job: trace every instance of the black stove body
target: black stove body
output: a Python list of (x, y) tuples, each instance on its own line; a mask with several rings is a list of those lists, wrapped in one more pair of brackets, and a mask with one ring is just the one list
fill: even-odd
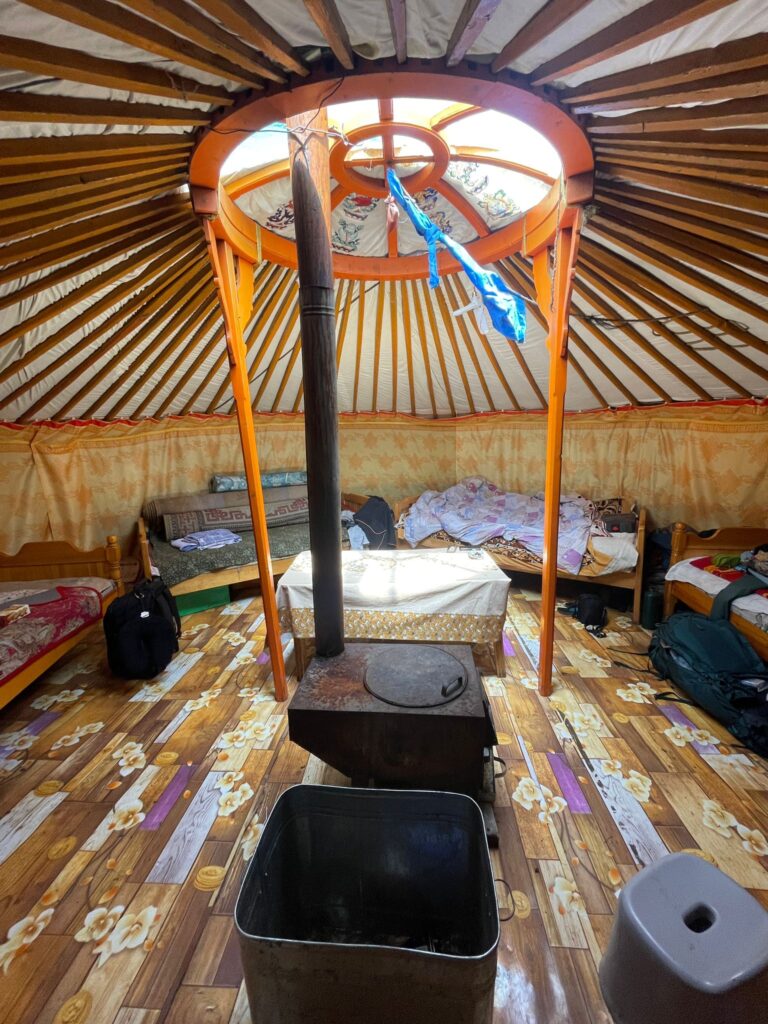
[(401, 786), (462, 792), (477, 798), (488, 793), (492, 749), (496, 741), (489, 705), (469, 646), (363, 642), (348, 644), (342, 654), (331, 658), (313, 658), (288, 709), (289, 732), (291, 740), (350, 778), (353, 785)]

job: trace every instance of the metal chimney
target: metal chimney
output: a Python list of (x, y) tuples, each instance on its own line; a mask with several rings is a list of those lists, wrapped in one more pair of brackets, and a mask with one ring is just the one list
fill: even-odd
[(334, 657), (344, 651), (343, 600), (341, 565), (341, 498), (339, 460), (334, 290), (331, 248), (320, 198), (304, 156), (300, 150), (292, 164), (292, 186), (298, 265), (304, 399), (305, 432), (316, 649), (317, 656)]

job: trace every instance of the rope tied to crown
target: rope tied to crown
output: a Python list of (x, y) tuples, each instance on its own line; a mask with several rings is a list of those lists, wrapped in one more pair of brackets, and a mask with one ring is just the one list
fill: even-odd
[(394, 170), (389, 168), (386, 176), (392, 195), (403, 208), (417, 231), (425, 240), (427, 247), (429, 274), (429, 287), (436, 288), (439, 284), (439, 274), (437, 258), (437, 243), (442, 244), (462, 267), (470, 281), (477, 290), (496, 330), (504, 336), (519, 343), (524, 342), (526, 329), (526, 316), (525, 301), (522, 296), (512, 291), (497, 272), (485, 269), (458, 243), (434, 224), (405, 189)]

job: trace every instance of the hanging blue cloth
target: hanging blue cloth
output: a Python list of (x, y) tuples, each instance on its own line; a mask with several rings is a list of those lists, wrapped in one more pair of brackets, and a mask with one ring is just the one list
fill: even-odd
[(425, 240), (427, 244), (430, 275), (429, 284), (432, 289), (439, 285), (439, 277), (437, 263), (437, 242), (441, 243), (461, 265), (481, 296), (495, 328), (504, 336), (519, 343), (524, 342), (526, 327), (526, 310), (523, 298), (510, 290), (498, 273), (483, 269), (463, 247), (448, 236), (430, 220), (404, 188), (394, 170), (389, 168), (387, 172), (387, 180), (392, 194), (408, 215), (417, 231)]

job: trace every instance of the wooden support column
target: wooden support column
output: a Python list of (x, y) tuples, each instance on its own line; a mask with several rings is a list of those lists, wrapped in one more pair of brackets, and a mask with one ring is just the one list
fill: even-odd
[(554, 243), (554, 278), (549, 281), (549, 250), (543, 250), (534, 257), (534, 280), (536, 284), (538, 301), (548, 322), (549, 380), (545, 482), (544, 529), (540, 642), (539, 651), (539, 694), (549, 696), (552, 691), (552, 676), (557, 570), (557, 560), (564, 418), (568, 359), (568, 319), (582, 213), (579, 209), (572, 226), (559, 228)]
[(244, 336), (242, 310), (251, 308), (253, 293), (253, 266), (243, 261), (238, 267), (231, 245), (226, 241), (216, 238), (209, 222), (203, 221), (204, 228), (223, 312), (231, 380), (244, 463), (257, 557), (267, 636), (276, 700), (285, 701), (288, 695), (271, 561), (250, 391)]
[[(298, 267), (309, 517), (316, 652), (319, 657), (334, 657), (344, 651), (343, 592), (341, 561), (341, 501), (338, 428), (336, 348), (333, 266), (330, 239), (330, 174), (327, 136), (315, 132), (328, 129), (326, 111), (322, 109), (287, 121), (294, 134), (290, 139), (291, 177)], [(303, 135), (300, 130), (305, 123), (315, 134)]]

